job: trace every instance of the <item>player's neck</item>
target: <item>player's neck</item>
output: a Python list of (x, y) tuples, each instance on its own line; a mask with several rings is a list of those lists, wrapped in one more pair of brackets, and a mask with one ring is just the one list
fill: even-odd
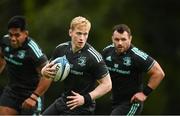
[(72, 52), (74, 53), (78, 52), (81, 48), (73, 47), (72, 45)]

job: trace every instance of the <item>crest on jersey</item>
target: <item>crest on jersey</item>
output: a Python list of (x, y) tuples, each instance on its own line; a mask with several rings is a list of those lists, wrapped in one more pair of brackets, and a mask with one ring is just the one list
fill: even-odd
[(20, 57), (18, 58), (23, 59), (25, 56), (25, 50), (22, 50), (18, 51), (17, 57)]
[(131, 58), (129, 57), (124, 57), (123, 60), (123, 64), (127, 66), (130, 66), (131, 64)]
[(8, 56), (11, 58), (15, 57), (11, 54)]
[(78, 65), (80, 65), (82, 67), (86, 65), (86, 57), (81, 56), (81, 57), (78, 58)]
[(4, 50), (7, 52), (11, 51), (10, 50), (10, 49), (7, 45), (7, 48), (6, 46)]
[(111, 56), (107, 56), (109, 57), (106, 57), (107, 62), (108, 61), (112, 61), (112, 60)]
[(114, 64), (114, 67), (117, 68), (119, 67), (119, 64)]

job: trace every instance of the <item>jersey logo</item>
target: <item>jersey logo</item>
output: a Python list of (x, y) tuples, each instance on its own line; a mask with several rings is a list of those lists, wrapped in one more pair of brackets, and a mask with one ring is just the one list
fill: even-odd
[(124, 57), (123, 60), (123, 64), (127, 66), (130, 66), (131, 64), (131, 58), (129, 57)]
[(18, 58), (23, 59), (25, 56), (25, 50), (22, 50), (18, 51), (17, 57), (20, 57)]
[(117, 68), (118, 68), (119, 64), (114, 64), (114, 67)]
[(112, 61), (112, 60), (111, 56), (107, 56), (109, 57), (106, 57), (107, 62), (108, 61)]
[(10, 50), (10, 48), (9, 47), (5, 47), (4, 51), (5, 49), (5, 52), (9, 52)]
[(11, 58), (15, 57), (11, 54), (8, 56)]
[(79, 57), (78, 60), (78, 65), (80, 65), (82, 67), (86, 65), (86, 57)]

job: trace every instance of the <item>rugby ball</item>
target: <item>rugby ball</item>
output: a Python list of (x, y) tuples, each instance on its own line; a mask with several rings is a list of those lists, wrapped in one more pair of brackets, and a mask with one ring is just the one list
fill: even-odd
[(62, 56), (64, 57), (59, 57), (53, 60), (54, 63), (53, 68), (55, 68), (56, 72), (55, 76), (53, 80), (55, 82), (59, 80), (62, 81), (65, 79), (66, 79), (66, 78), (68, 75), (70, 71), (70, 65), (67, 59), (66, 60), (66, 56)]

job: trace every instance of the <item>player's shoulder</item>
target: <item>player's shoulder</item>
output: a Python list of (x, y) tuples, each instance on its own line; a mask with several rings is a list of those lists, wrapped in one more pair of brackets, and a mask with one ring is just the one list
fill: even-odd
[(104, 50), (102, 51), (108, 51), (112, 49), (114, 49), (114, 44), (110, 44), (108, 45), (102, 49)]
[(28, 39), (25, 45), (24, 44), (25, 49), (26, 47), (29, 48), (25, 50), (27, 50), (29, 54), (34, 55), (38, 58), (40, 58), (43, 54), (41, 49), (37, 43), (38, 42), (36, 42), (30, 37), (28, 37)]
[(39, 45), (38, 44), (33, 38), (29, 37), (28, 38), (26, 41), (28, 42), (25, 42), (25, 48), (27, 46), (32, 49), (40, 49)]
[(9, 43), (9, 35), (7, 33), (6, 35), (2, 35), (4, 36), (0, 38), (0, 44), (5, 44), (5, 45)]
[(110, 44), (106, 46), (106, 48), (105, 46), (101, 52), (103, 56), (109, 54), (111, 54), (114, 49), (114, 44)]
[(7, 34), (2, 37), (4, 38), (9, 38), (9, 35)]
[(102, 57), (100, 53), (92, 46), (89, 44), (86, 45), (88, 46), (87, 49), (89, 55), (89, 59), (90, 57), (93, 61), (94, 60), (98, 62), (101, 62), (102, 61)]
[(7, 33), (5, 36), (4, 34), (2, 38), (1, 36), (1, 41), (4, 40), (5, 40), (9, 39), (9, 35)]
[(142, 50), (134, 46), (133, 45), (130, 49), (130, 52), (133, 56), (141, 58), (145, 60), (147, 59), (148, 55), (147, 53), (146, 53)]
[(55, 49), (60, 49), (66, 47), (70, 45), (70, 41), (66, 41), (68, 42), (61, 43), (55, 47), (57, 48)]

